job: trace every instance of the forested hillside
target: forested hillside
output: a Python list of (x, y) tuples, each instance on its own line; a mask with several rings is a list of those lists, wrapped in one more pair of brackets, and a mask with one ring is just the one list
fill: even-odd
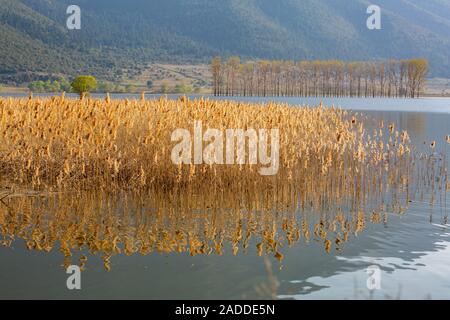
[(109, 80), (131, 73), (150, 62), (180, 63), (207, 62), (215, 55), (227, 56), (237, 55), (244, 59), (312, 60), (318, 59), (365, 60), (427, 58), (430, 63), (431, 76), (450, 77), (450, 0), (378, 0), (377, 4), (382, 8), (382, 30), (367, 30), (366, 25), (368, 1), (362, 0), (285, 0), (281, 1), (259, 0), (77, 0), (82, 12), (82, 29), (69, 31), (66, 27), (66, 8), (73, 1), (65, 0), (0, 0), (0, 82), (18, 83), (45, 77), (49, 74), (64, 74), (70, 76), (77, 73), (87, 72)]

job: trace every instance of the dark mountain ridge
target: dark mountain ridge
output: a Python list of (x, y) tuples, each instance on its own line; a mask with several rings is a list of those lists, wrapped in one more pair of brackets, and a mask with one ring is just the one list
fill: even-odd
[(72, 74), (87, 72), (106, 79), (111, 79), (153, 61), (176, 63), (182, 62), (196, 63), (207, 62), (215, 55), (227, 56), (238, 55), (245, 59), (271, 59), (294, 60), (331, 59), (354, 60), (403, 59), (415, 57), (423, 57), (429, 59), (432, 76), (450, 77), (450, 0), (377, 0), (382, 12), (382, 30), (368, 30), (366, 25), (368, 1), (362, 0), (343, 1), (339, 0), (159, 0), (78, 0), (82, 15), (82, 30), (67, 30), (66, 25), (66, 10), (71, 0), (0, 0), (0, 76), (3, 81), (23, 82), (40, 74)]

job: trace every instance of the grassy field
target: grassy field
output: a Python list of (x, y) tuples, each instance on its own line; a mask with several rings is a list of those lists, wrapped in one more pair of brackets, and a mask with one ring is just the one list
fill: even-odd
[[(198, 93), (210, 93), (212, 85), (212, 77), (209, 65), (204, 64), (196, 65), (185, 65), (163, 64), (156, 63), (148, 65), (145, 69), (141, 69), (139, 73), (127, 79), (123, 79), (123, 83), (134, 85), (134, 86), (143, 90), (146, 89), (150, 92), (155, 93), (160, 93), (164, 91), (174, 92), (176, 87), (179, 86), (189, 87)], [(152, 87), (148, 90), (147, 83), (150, 79), (152, 82)]]

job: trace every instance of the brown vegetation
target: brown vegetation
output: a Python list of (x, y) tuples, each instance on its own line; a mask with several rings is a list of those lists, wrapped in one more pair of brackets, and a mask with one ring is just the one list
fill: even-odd
[[(41, 189), (64, 190), (68, 188), (83, 189), (92, 188), (110, 190), (126, 189), (131, 190), (171, 188), (213, 184), (219, 188), (234, 186), (245, 188), (258, 184), (259, 188), (287, 183), (306, 187), (303, 197), (308, 198), (312, 194), (326, 187), (332, 188), (325, 193), (334, 200), (346, 194), (352, 194), (361, 187), (353, 178), (362, 177), (372, 171), (393, 168), (410, 156), (407, 134), (401, 135), (393, 130), (389, 132), (396, 145), (390, 146), (383, 142), (382, 132), (368, 132), (359, 116), (339, 109), (296, 107), (278, 104), (256, 105), (225, 101), (196, 100), (192, 101), (186, 98), (176, 101), (163, 98), (156, 100), (112, 100), (107, 96), (106, 100), (86, 99), (80, 101), (63, 98), (0, 99), (0, 174), (11, 181)], [(174, 165), (171, 160), (171, 150), (176, 143), (171, 141), (171, 134), (175, 129), (182, 128), (192, 131), (194, 120), (202, 121), (204, 127), (221, 129), (234, 128), (272, 129), (280, 128), (280, 169), (275, 177), (261, 177), (257, 166), (248, 163), (241, 165)], [(329, 181), (336, 181), (333, 185), (329, 186)]]

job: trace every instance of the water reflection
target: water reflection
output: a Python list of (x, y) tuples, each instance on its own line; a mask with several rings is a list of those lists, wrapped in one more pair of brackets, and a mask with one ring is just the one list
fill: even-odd
[[(280, 291), (279, 297), (285, 299), (293, 298), (300, 299), (348, 299), (352, 298), (363, 299), (373, 298), (380, 299), (422, 299), (429, 298), (448, 299), (450, 283), (448, 279), (450, 256), (450, 234), (443, 220), (440, 212), (426, 204), (416, 202), (411, 204), (407, 214), (399, 218), (391, 217), (390, 222), (387, 228), (374, 228), (369, 232), (361, 234), (356, 241), (348, 244), (344, 255), (334, 255), (327, 260), (327, 267), (323, 268), (321, 273), (315, 272), (313, 266), (317, 264), (319, 259), (307, 252), (303, 252), (302, 256), (309, 256), (310, 260), (301, 262), (295, 260), (299, 256), (294, 257), (289, 273), (281, 275), (283, 286)], [(366, 285), (367, 277), (366, 268), (373, 265), (378, 266), (381, 270), (381, 290), (369, 291)], [(433, 216), (435, 222), (431, 224), (427, 223), (423, 215), (427, 213)], [(450, 201), (447, 200), (446, 206), (449, 207)], [(293, 272), (302, 269), (301, 273)]]
[[(101, 256), (106, 270), (110, 270), (111, 257), (120, 254), (129, 256), (136, 253), (143, 255), (151, 254), (188, 253), (192, 256), (199, 255), (222, 255), (227, 249), (234, 255), (248, 253), (250, 247), (255, 247), (257, 256), (270, 255), (282, 262), (287, 248), (312, 241), (320, 242), (324, 251), (329, 253), (333, 250), (340, 251), (343, 246), (364, 231), (368, 224), (388, 224), (389, 214), (403, 215), (416, 193), (395, 180), (393, 184), (381, 185), (372, 196), (362, 197), (347, 196), (334, 205), (326, 201), (326, 197), (319, 195), (317, 199), (303, 201), (301, 197), (295, 197), (289, 187), (272, 192), (254, 190), (238, 195), (233, 192), (202, 190), (196, 192), (183, 190), (137, 194), (122, 193), (116, 194), (94, 193), (54, 194), (36, 193), (11, 196), (0, 204), (1, 245), (8, 247), (18, 238), (24, 240), (28, 249), (47, 252), (58, 250), (64, 257), (64, 267), (75, 263), (84, 267), (87, 262), (87, 253)], [(431, 170), (435, 166), (422, 168), (420, 179), (435, 175)], [(439, 194), (443, 192), (442, 185), (443, 181), (426, 190)], [(78, 261), (73, 261), (73, 251), (83, 253)], [(431, 199), (442, 199), (436, 196)]]

